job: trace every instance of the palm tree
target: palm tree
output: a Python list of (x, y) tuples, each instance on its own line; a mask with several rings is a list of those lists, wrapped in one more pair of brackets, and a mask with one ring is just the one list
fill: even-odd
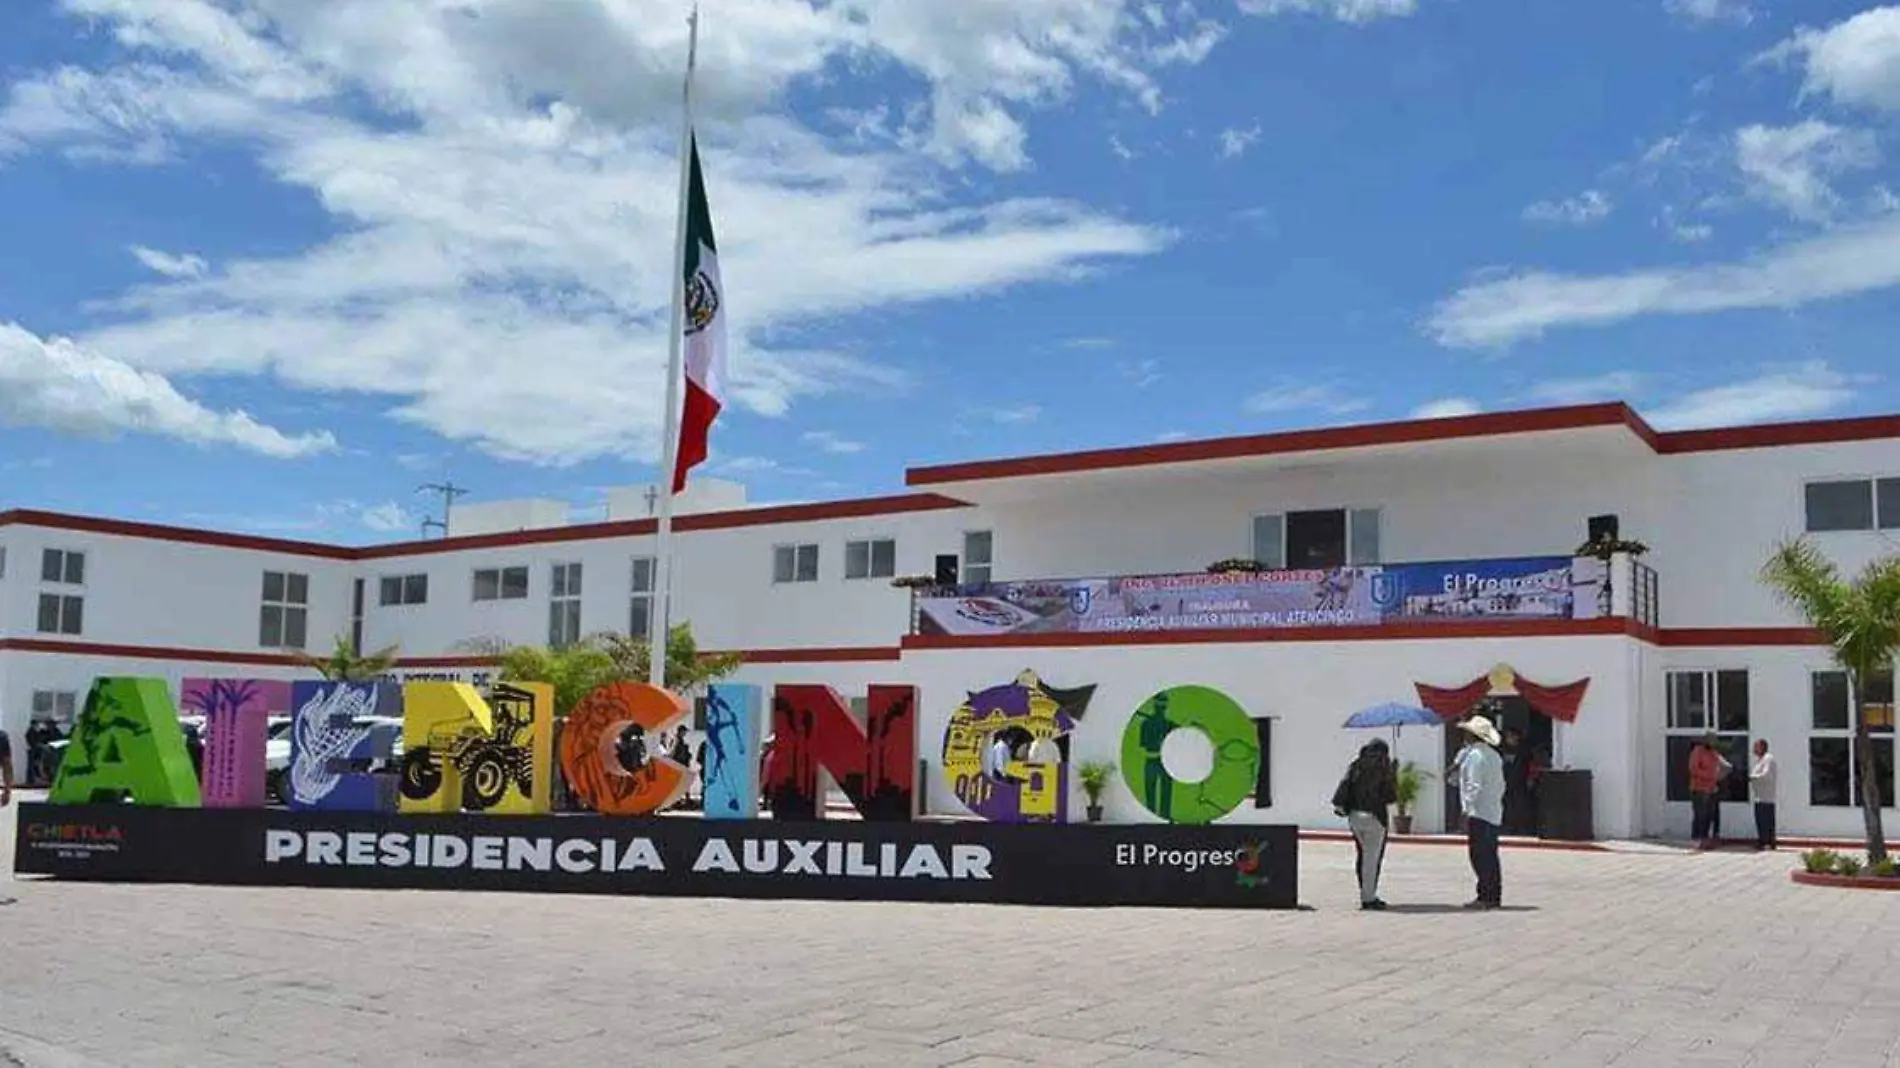
[(1871, 561), (1852, 581), (1842, 580), (1837, 567), (1806, 539), (1799, 538), (1780, 544), (1763, 569), (1763, 579), (1789, 605), (1803, 614), (1832, 647), (1834, 659), (1848, 674), (1853, 703), (1857, 770), (1869, 863), (1877, 863), (1887, 858), (1877, 770), (1868, 717), (1868, 695), (1874, 682), (1891, 678), (1900, 644), (1900, 556)]
[[(593, 689), (614, 681), (646, 682), (650, 657), (648, 640), (611, 632), (600, 632), (559, 648), (510, 644), (494, 637), (461, 642), (461, 649), (496, 660), (503, 680), (544, 682), (555, 688), (555, 716), (563, 716)], [(676, 692), (687, 693), (734, 672), (744, 660), (740, 654), (700, 654), (688, 623), (679, 623), (670, 629), (667, 647), (667, 685)]]
[(325, 680), (359, 682), (373, 680), (388, 673), (394, 665), (399, 647), (392, 645), (367, 655), (360, 654), (349, 638), (339, 635), (335, 639), (332, 651), (324, 657), (314, 657), (305, 653), (293, 653), (292, 658), (299, 666), (315, 669)]

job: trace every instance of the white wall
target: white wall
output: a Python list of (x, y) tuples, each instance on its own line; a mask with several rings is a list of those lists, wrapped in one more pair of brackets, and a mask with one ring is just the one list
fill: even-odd
[[(1534, 681), (1556, 685), (1588, 676), (1592, 681), (1577, 723), (1556, 725), (1556, 758), (1561, 765), (1593, 769), (1598, 834), (1609, 838), (1636, 834), (1636, 768), (1630, 757), (1634, 692), (1629, 638), (1585, 637), (1500, 640), (1156, 645), (906, 652), (901, 663), (749, 665), (736, 680), (767, 686), (795, 682), (828, 684), (847, 697), (860, 696), (870, 683), (909, 683), (920, 687), (919, 754), (930, 765), (928, 809), (946, 814), (964, 811), (942, 775), (941, 749), (948, 720), (967, 692), (1009, 682), (1027, 667), (1055, 687), (1098, 686), (1071, 744), (1072, 760), (1119, 759), (1122, 730), (1135, 709), (1153, 693), (1173, 685), (1202, 684), (1228, 693), (1254, 717), (1273, 716), (1273, 807), (1264, 810), (1246, 804), (1226, 819), (1235, 822), (1295, 822), (1305, 826), (1344, 827), (1329, 807), (1332, 791), (1345, 765), (1365, 741), (1390, 732), (1345, 731), (1342, 721), (1354, 711), (1388, 701), (1417, 702), (1413, 683), (1460, 686), (1505, 661)], [(1436, 773), (1443, 771), (1443, 734), (1437, 727), (1403, 731), (1398, 755)], [(1117, 779), (1105, 801), (1108, 820), (1157, 822)], [(1417, 812), (1421, 830), (1443, 827), (1443, 775), (1429, 784)]]

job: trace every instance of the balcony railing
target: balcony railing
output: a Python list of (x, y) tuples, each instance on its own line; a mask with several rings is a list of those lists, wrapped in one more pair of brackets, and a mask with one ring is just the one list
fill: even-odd
[(1030, 633), (1099, 633), (1186, 630), (1246, 630), (1458, 621), (1544, 621), (1627, 617), (1655, 625), (1658, 588), (1655, 570), (1628, 558), (1549, 556), (1349, 566), (1336, 568), (1213, 572), (1009, 581), (951, 587), (913, 586), (911, 633), (962, 637)]

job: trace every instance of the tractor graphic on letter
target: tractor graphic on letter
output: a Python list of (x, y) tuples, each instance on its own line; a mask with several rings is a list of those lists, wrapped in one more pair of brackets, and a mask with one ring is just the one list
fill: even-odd
[(444, 763), (455, 768), (462, 782), (462, 809), (481, 812), (503, 801), (512, 782), (523, 796), (532, 794), (533, 697), (528, 692), (497, 683), (489, 696), (494, 725), (493, 735), (484, 734), (472, 722), (431, 732), (426, 745), (406, 752), (401, 763), (401, 795), (412, 800), (426, 800), (443, 788)]

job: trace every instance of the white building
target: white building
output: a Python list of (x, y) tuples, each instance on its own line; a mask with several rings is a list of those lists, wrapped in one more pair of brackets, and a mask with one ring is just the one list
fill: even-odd
[[(746, 652), (741, 682), (824, 682), (853, 697), (870, 683), (913, 683), (921, 689), (920, 757), (935, 766), (946, 720), (966, 692), (1005, 682), (1027, 667), (1055, 686), (1098, 686), (1071, 744), (1074, 759), (1117, 755), (1125, 719), (1148, 695), (1171, 684), (1206, 683), (1273, 721), (1271, 802), (1226, 818), (1330, 826), (1332, 783), (1366, 734), (1340, 728), (1349, 712), (1384, 701), (1418, 702), (1417, 685), (1458, 688), (1502, 665), (1543, 686), (1590, 682), (1574, 722), (1547, 723), (1553, 763), (1592, 771), (1595, 832), (1602, 837), (1686, 834), (1691, 814), (1670, 758), (1712, 724), (1737, 744), (1766, 737), (1781, 757), (1782, 833), (1856, 836), (1844, 695), (1823, 648), (1756, 578), (1775, 542), (1807, 531), (1846, 569), (1900, 549), (1900, 416), (1671, 433), (1656, 432), (1624, 405), (1611, 404), (1285, 433), (910, 469), (907, 495), (825, 503), (699, 511), (678, 520), (675, 619), (690, 619), (703, 648)], [(541, 644), (602, 630), (644, 631), (651, 599), (652, 520), (637, 517), (556, 527), (546, 507), (488, 508), (488, 532), (360, 549), (29, 511), (0, 512), (0, 723), (19, 740), (33, 712), (69, 713), (95, 675), (289, 675), (284, 649), (353, 634), (364, 649), (399, 644), (407, 671), (478, 670), (462, 643), (487, 636)], [(1587, 517), (1609, 515), (1651, 550), (1635, 565), (1618, 560), (1612, 618), (1481, 619), (1354, 626), (946, 636), (912, 634), (912, 600), (890, 577), (931, 572), (940, 554), (957, 555), (965, 582), (1200, 572), (1223, 557), (1324, 565), (1567, 556), (1584, 540)], [(1442, 769), (1444, 731), (1415, 727), (1404, 733), (1400, 756)], [(1118, 783), (1107, 800), (1110, 819), (1152, 819)], [(1421, 829), (1444, 826), (1444, 797), (1436, 783), (1418, 809)], [(929, 776), (931, 811), (959, 808), (947, 784)], [(1747, 834), (1748, 807), (1726, 805), (1725, 831)], [(1892, 735), (1878, 740), (1891, 800)], [(1654, 570), (1660, 593), (1636, 580)]]

